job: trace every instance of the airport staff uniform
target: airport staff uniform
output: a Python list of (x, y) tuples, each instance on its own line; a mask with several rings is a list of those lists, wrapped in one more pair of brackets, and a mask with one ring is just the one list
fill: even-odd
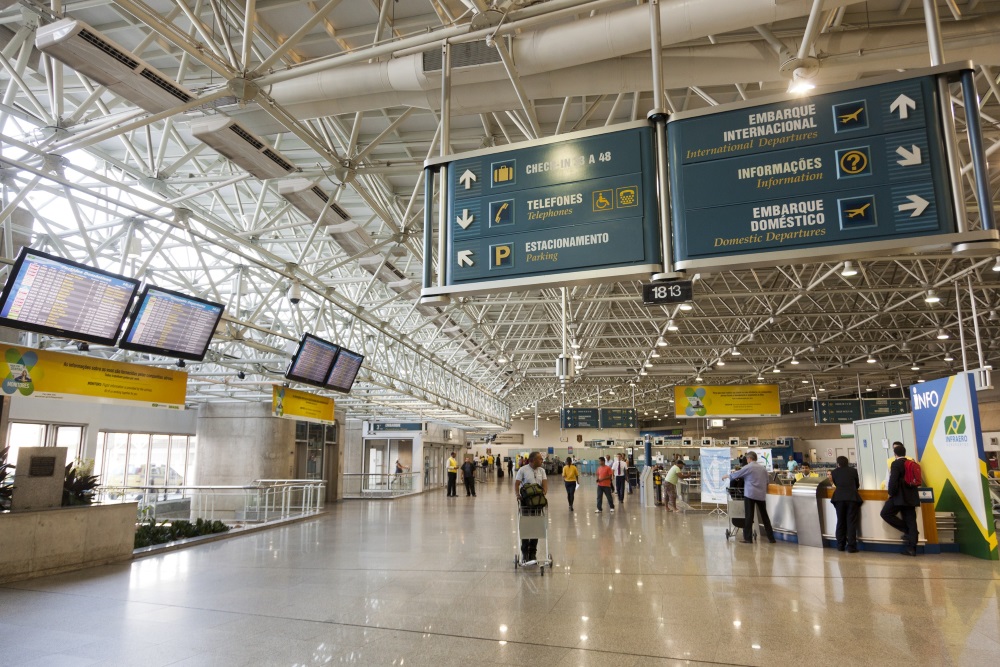
[(627, 466), (625, 461), (617, 457), (611, 466), (614, 476), (615, 489), (621, 504), (624, 500), (626, 479), (626, 470)]
[(449, 457), (447, 464), (447, 472), (448, 476), (447, 485), (447, 497), (457, 497), (457, 476), (459, 467), (458, 463), (454, 457)]

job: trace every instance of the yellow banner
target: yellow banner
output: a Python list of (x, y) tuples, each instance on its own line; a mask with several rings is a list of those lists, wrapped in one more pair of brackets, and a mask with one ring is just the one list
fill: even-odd
[(675, 414), (676, 418), (698, 417), (721, 418), (763, 416), (780, 416), (780, 401), (778, 385), (728, 385), (724, 386), (680, 385), (675, 386)]
[(307, 392), (299, 391), (274, 384), (272, 400), (272, 413), (275, 417), (328, 424), (335, 424), (335, 399)]
[(177, 409), (183, 409), (186, 401), (187, 374), (179, 371), (112, 361), (100, 358), (4, 345), (4, 365), (0, 370), (6, 374), (0, 386), (6, 395), (18, 394), (27, 397), (69, 399), (102, 402), (137, 402), (151, 407)]

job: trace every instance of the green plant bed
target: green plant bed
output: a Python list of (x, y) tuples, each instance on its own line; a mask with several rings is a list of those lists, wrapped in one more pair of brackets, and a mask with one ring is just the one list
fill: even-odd
[(200, 518), (193, 523), (185, 520), (175, 520), (158, 523), (151, 519), (142, 522), (137, 525), (134, 544), (136, 549), (183, 539), (226, 532), (230, 530), (229, 526), (220, 521), (210, 521)]

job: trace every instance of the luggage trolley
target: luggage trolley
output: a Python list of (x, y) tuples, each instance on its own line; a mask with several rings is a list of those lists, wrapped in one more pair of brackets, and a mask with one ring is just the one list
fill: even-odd
[(546, 566), (552, 567), (553, 563), (552, 555), (549, 551), (549, 544), (547, 535), (548, 529), (548, 522), (546, 508), (524, 508), (519, 501), (517, 507), (517, 531), (514, 561), (514, 570), (525, 566), (521, 553), (521, 539), (539, 539), (538, 552), (545, 555), (536, 559), (542, 577)]
[[(742, 532), (746, 519), (744, 501), (744, 487), (742, 479), (732, 481), (728, 489), (729, 498), (727, 502), (727, 512), (730, 518), (732, 526), (731, 528), (727, 528), (725, 533), (727, 540)], [(756, 540), (757, 535), (756, 530), (752, 530), (752, 539)]]

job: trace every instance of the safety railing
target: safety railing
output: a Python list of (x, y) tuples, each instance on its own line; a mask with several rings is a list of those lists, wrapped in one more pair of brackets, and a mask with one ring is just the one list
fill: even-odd
[(95, 501), (105, 504), (138, 501), (140, 517), (157, 520), (182, 519), (193, 521), (198, 518), (222, 521), (226, 523), (259, 523), (293, 518), (318, 513), (323, 507), (326, 484), (324, 480), (257, 480), (246, 486), (203, 485), (167, 486), (101, 485), (96, 492)]
[(344, 498), (387, 498), (403, 496), (419, 492), (420, 472), (398, 473), (400, 474), (364, 473), (343, 474)]

